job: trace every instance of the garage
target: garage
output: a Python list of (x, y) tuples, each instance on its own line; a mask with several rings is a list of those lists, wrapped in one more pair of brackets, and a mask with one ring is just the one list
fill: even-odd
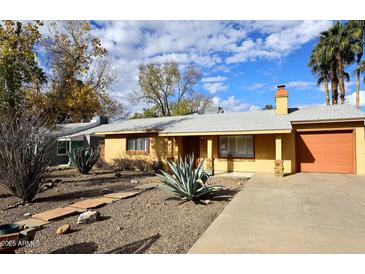
[(306, 132), (297, 132), (296, 144), (297, 166), (298, 171), (305, 172), (341, 173), (354, 173), (355, 169), (355, 140), (353, 130), (339, 130), (337, 131), (320, 131), (314, 132), (310, 131)]

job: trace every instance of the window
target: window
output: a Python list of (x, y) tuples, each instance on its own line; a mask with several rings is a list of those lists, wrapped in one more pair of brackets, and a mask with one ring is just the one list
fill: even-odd
[(127, 141), (127, 151), (136, 151), (147, 152), (149, 149), (149, 139), (147, 138), (128, 138)]
[(254, 158), (254, 139), (253, 135), (245, 135), (241, 136), (221, 136), (220, 139), (220, 157), (241, 158)]
[(57, 141), (57, 155), (66, 155), (69, 150), (69, 141)]

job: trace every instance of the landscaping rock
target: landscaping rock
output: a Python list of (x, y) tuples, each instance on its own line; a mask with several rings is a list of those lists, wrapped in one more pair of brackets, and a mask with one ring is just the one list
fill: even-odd
[(133, 179), (129, 182), (132, 184), (137, 184), (140, 182), (137, 180)]
[(211, 200), (207, 199), (209, 200), (205, 200), (204, 203), (208, 205), (209, 204), (211, 203)]
[(61, 235), (66, 234), (70, 232), (71, 232), (71, 226), (69, 224), (65, 224), (59, 227), (58, 228), (56, 232), (57, 235)]
[(100, 212), (99, 212), (95, 210), (89, 210), (79, 215), (77, 223), (79, 224), (83, 224), (90, 223), (97, 221), (100, 217)]
[(24, 217), (30, 217), (31, 215), (32, 214), (28, 212), (24, 214)]

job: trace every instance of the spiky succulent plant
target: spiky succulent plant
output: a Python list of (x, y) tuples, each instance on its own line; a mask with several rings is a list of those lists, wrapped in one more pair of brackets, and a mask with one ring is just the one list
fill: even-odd
[(85, 147), (81, 147), (71, 151), (71, 153), (68, 153), (71, 163), (80, 173), (84, 174), (88, 174), (89, 172), (98, 160), (100, 155), (100, 148), (94, 149), (90, 147), (84, 148)]
[(157, 174), (161, 180), (164, 184), (161, 188), (172, 192), (180, 197), (185, 198), (189, 200), (196, 200), (201, 199), (206, 196), (213, 195), (223, 187), (217, 186), (209, 186), (206, 184), (210, 176), (207, 172), (204, 171), (204, 166), (205, 160), (201, 161), (197, 168), (194, 168), (194, 155), (185, 157), (185, 159), (179, 159), (176, 163), (172, 161), (168, 161), (168, 164), (172, 173), (172, 175), (162, 170), (161, 171), (162, 174)]

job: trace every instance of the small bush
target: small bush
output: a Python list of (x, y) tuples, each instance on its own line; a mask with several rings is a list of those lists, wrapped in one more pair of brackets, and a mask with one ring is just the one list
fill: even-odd
[(164, 167), (162, 162), (158, 161), (154, 161), (151, 166), (151, 167), (156, 175), (158, 172), (159, 174), (160, 170), (163, 170)]
[(120, 158), (116, 158), (115, 160), (114, 158), (114, 163), (113, 165), (114, 171), (118, 172), (123, 171), (134, 171), (138, 170), (144, 172), (146, 172), (150, 170), (151, 169), (151, 165), (146, 161), (142, 159), (132, 159)]
[(96, 163), (95, 166), (100, 169), (109, 169), (111, 168), (110, 164), (109, 164), (106, 162), (100, 157), (99, 158)]
[(86, 148), (82, 147), (71, 151), (71, 153), (68, 153), (71, 162), (74, 167), (82, 174), (88, 174), (89, 172), (96, 163), (98, 160), (100, 156), (100, 148), (94, 149), (90, 147)]
[(206, 184), (209, 179), (210, 175), (203, 170), (205, 161), (201, 161), (199, 165), (195, 170), (194, 165), (194, 156), (192, 155), (187, 157), (184, 159), (179, 159), (176, 163), (172, 161), (168, 161), (168, 164), (173, 174), (172, 176), (166, 172), (161, 170), (161, 174), (157, 174), (161, 180), (165, 184), (161, 188), (165, 189), (172, 192), (180, 197), (185, 198), (189, 200), (195, 200), (214, 195), (214, 194), (223, 187), (217, 186), (209, 186)]
[(133, 171), (134, 169), (134, 163), (132, 159), (117, 158), (113, 160), (114, 164), (113, 165), (114, 171), (118, 172), (123, 171)]
[(54, 155), (54, 148), (57, 137), (54, 128), (54, 123), (50, 123), (46, 118), (37, 115), (33, 116), (26, 113), (16, 113), (12, 116), (2, 116), (0, 126), (0, 183), (6, 188), (15, 196), (21, 199), (23, 203), (28, 203), (32, 201), (39, 191), (41, 183), (45, 181), (50, 171), (48, 167)]

